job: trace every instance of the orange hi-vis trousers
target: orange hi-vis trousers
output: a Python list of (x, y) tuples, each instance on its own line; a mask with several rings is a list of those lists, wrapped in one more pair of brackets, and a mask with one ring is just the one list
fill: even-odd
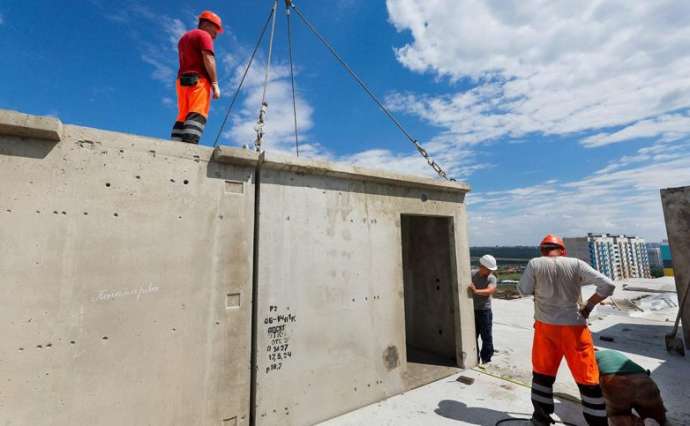
[(547, 324), (537, 321), (535, 325), (535, 331), (532, 350), (533, 378), (532, 389), (532, 402), (535, 410), (533, 417), (539, 424), (549, 424), (550, 416), (554, 412), (553, 387), (560, 364), (564, 357), (581, 393), (582, 404), (584, 417), (589, 425), (604, 426), (608, 425), (605, 402), (599, 382), (599, 371), (594, 351), (592, 336), (586, 325), (559, 325)]
[(592, 336), (587, 326), (554, 325), (542, 323), (538, 321), (535, 324), (535, 331), (532, 352), (533, 371), (548, 376), (556, 376), (561, 362), (564, 357), (577, 384), (588, 385), (599, 385), (599, 371), (594, 351)]
[(209, 112), (211, 99), (211, 83), (205, 77), (199, 77), (197, 84), (190, 86), (183, 86), (178, 78), (176, 82), (176, 86), (178, 103), (178, 114), (172, 131), (171, 138), (173, 140), (197, 144), (202, 136)]

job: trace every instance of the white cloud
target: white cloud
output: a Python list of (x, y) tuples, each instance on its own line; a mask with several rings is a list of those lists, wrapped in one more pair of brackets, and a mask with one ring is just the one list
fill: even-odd
[(639, 235), (651, 241), (658, 241), (666, 237), (660, 199), (659, 188), (690, 185), (690, 140), (669, 147), (664, 141), (639, 150), (636, 156), (624, 157), (613, 162), (605, 169), (579, 180), (567, 182), (551, 181), (536, 185), (508, 190), (469, 194), (469, 224), (472, 245), (516, 244), (536, 244), (544, 234), (553, 233), (569, 236), (580, 236), (590, 232), (617, 232)]
[[(288, 66), (277, 64), (272, 67), (266, 97), (268, 105), (264, 127), (263, 149), (295, 155), (294, 123), (291, 85)], [(256, 137), (255, 128), (261, 103), (265, 73), (265, 61), (260, 59), (255, 61), (246, 79), (242, 90), (246, 94), (241, 102), (236, 105), (230, 121), (231, 125), (230, 129), (224, 133), (224, 137), (239, 145), (247, 145), (253, 148)], [(300, 156), (327, 158), (331, 156), (319, 144), (312, 140), (309, 131), (313, 126), (313, 108), (301, 94), (297, 85), (296, 97), (298, 130), (300, 146)], [(233, 77), (224, 81), (226, 102), (232, 96), (246, 64), (239, 64), (235, 69)]]
[(171, 87), (176, 77), (176, 71), (161, 53), (154, 49), (146, 49), (146, 52), (141, 55), (141, 59), (153, 67), (151, 75), (153, 79), (161, 82)]
[[(471, 89), (444, 96), (398, 95), (397, 109), (417, 114), (470, 142), (478, 142), (503, 137), (517, 138), (535, 132), (545, 134), (567, 134), (626, 125), (690, 107), (690, 27), (686, 25), (690, 15), (690, 3), (683, 0), (663, 0), (655, 2), (628, 2), (620, 0), (592, 0), (573, 2), (475, 0), (387, 0), (390, 20), (399, 31), (409, 31), (413, 40), (395, 50), (398, 60), (411, 71), (432, 73), (438, 77), (469, 82)], [(688, 127), (682, 133), (690, 134)]]
[(639, 121), (623, 129), (613, 133), (600, 133), (586, 138), (582, 141), (584, 146), (589, 147), (595, 147), (637, 139), (648, 138), (660, 138), (667, 141), (673, 141), (683, 138), (690, 130), (690, 111), (683, 114), (669, 114), (653, 119)]
[(177, 49), (178, 41), (187, 30), (184, 24), (180, 19), (163, 16), (161, 19), (161, 23), (165, 31), (168, 36), (168, 40), (171, 44), (173, 50)]

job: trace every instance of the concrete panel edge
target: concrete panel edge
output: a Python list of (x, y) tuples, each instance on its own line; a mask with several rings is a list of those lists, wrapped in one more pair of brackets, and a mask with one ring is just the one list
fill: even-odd
[(31, 115), (11, 110), (0, 109), (0, 135), (11, 136), (59, 142), (62, 136), (62, 122), (55, 117)]
[(224, 146), (219, 146), (214, 149), (212, 158), (213, 160), (221, 163), (244, 166), (256, 166), (259, 162), (260, 155), (254, 151), (243, 149)]
[(426, 189), (431, 189), (439, 191), (465, 193), (470, 192), (470, 186), (464, 182), (436, 180), (422, 177), (398, 174), (390, 172), (340, 164), (325, 161), (297, 158), (271, 153), (264, 153), (266, 157), (262, 167), (273, 169), (336, 177), (340, 178), (361, 180), (371, 182), (384, 183)]

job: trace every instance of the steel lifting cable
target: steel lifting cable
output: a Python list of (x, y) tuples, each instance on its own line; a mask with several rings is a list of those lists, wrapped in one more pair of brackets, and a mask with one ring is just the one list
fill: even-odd
[(292, 1), (290, 0), (286, 0), (286, 17), (287, 23), (288, 45), (288, 49), (289, 57), (292, 92), (293, 111), (294, 131), (296, 155), (299, 157), (299, 143), (297, 119), (296, 98), (295, 84), (293, 63), (292, 42), (291, 17), (290, 8)]
[(223, 121), (214, 142), (214, 148), (218, 146), (219, 140), (234, 105), (238, 97), (252, 63), (265, 34), (275, 10), (272, 9), (264, 25), (253, 51), (245, 68), (243, 74), (229, 106)]
[(319, 32), (303, 14), (291, 0), (288, 4), (295, 11), (302, 21), (308, 28), (321, 42), (330, 52), (360, 86), (379, 107), (384, 113), (405, 136), (412, 142), (419, 153), (425, 158), (427, 162), (439, 176), (447, 180), (456, 180), (448, 177), (445, 171), (429, 154), (420, 144), (420, 143), (409, 134), (402, 125), (368, 87), (366, 83), (359, 77), (330, 44)]
[(278, 4), (278, 0), (275, 0), (272, 9), (272, 28), (269, 43), (269, 47), (265, 73), (265, 75), (262, 98), (259, 115), (255, 129), (257, 134), (257, 137), (255, 143), (255, 149), (257, 152), (261, 152), (261, 148), (263, 136), (263, 126), (265, 122), (265, 117), (268, 107), (266, 100), (266, 97), (269, 80), (272, 55), (274, 37), (275, 33), (276, 19), (276, 13)]

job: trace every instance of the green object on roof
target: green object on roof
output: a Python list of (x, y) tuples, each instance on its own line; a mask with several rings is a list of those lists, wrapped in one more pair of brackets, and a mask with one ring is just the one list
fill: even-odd
[(610, 374), (636, 374), (647, 373), (647, 370), (632, 361), (621, 353), (613, 350), (600, 350), (595, 353), (600, 372), (601, 375)]

